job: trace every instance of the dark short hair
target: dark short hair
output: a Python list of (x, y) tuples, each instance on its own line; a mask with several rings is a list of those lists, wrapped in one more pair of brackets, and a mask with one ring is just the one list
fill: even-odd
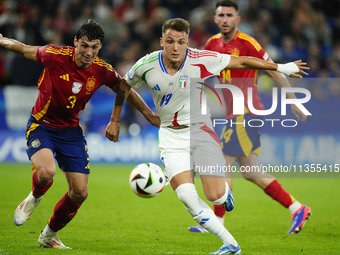
[(239, 8), (237, 2), (234, 0), (220, 0), (216, 3), (215, 10), (220, 6), (227, 7), (234, 7), (237, 12), (239, 11)]
[(162, 30), (162, 34), (166, 34), (164, 33), (169, 29), (171, 29), (180, 32), (186, 32), (188, 36), (189, 35), (190, 29), (190, 23), (187, 21), (181, 18), (176, 18), (167, 20), (163, 23)]
[(93, 41), (94, 40), (99, 39), (102, 44), (104, 37), (104, 30), (102, 26), (97, 22), (93, 19), (89, 19), (88, 21), (80, 26), (76, 34), (76, 36), (77, 40), (81, 39), (84, 36), (86, 36), (89, 41)]

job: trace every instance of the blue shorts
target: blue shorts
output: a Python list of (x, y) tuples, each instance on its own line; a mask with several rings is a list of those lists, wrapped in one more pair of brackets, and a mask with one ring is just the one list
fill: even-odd
[[(261, 126), (261, 123), (258, 121), (249, 122), (251, 126), (248, 126), (249, 120), (256, 119), (260, 119), (263, 121), (264, 117), (260, 116), (255, 117), (248, 113), (249, 114), (242, 115), (229, 119), (227, 124), (223, 125), (215, 125), (215, 131), (219, 138), (222, 149), (225, 155), (236, 156), (244, 155), (248, 157), (250, 153), (259, 154), (261, 153), (260, 134), (261, 127), (251, 127), (254, 126)], [(242, 123), (240, 124), (234, 124), (236, 123)]]
[(32, 155), (41, 149), (46, 148), (50, 149), (58, 162), (59, 168), (66, 172), (77, 172), (86, 174), (90, 174), (90, 164), (87, 146), (82, 128), (79, 125), (75, 127), (58, 129), (48, 127), (40, 123), (32, 116), (31, 116), (27, 124), (26, 138), (27, 140), (27, 154), (30, 160)]

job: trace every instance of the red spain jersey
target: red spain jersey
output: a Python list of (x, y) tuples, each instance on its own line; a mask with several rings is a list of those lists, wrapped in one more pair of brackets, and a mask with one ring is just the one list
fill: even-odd
[(48, 45), (43, 47), (39, 47), (36, 53), (36, 57), (38, 61), (45, 66), (45, 67), (38, 81), (39, 94), (36, 102), (32, 110), (33, 116), (41, 123), (52, 128), (61, 128), (74, 127), (79, 125), (79, 112), (83, 109), (94, 93), (100, 86), (105, 85), (112, 88), (121, 80), (120, 76), (113, 68), (113, 67), (102, 60), (97, 56), (88, 68), (79, 68), (76, 64), (74, 58), (75, 48), (67, 46), (60, 47), (52, 45)]
[[(257, 41), (252, 37), (240, 31), (238, 31), (232, 41), (228, 43), (224, 43), (221, 36), (221, 33), (212, 36), (207, 42), (204, 49), (237, 56), (250, 56), (266, 60), (269, 60), (269, 56)], [(263, 110), (264, 108), (257, 90), (258, 85), (257, 82), (257, 78), (258, 70), (242, 69), (223, 69), (219, 76), (219, 78), (221, 83), (234, 85), (240, 88), (243, 92), (245, 105), (245, 113), (248, 112), (253, 115), (249, 110), (248, 103), (248, 92), (247, 94), (248, 87), (252, 88), (253, 102), (254, 109)], [(227, 109), (226, 110), (226, 117), (227, 119), (235, 117), (233, 113), (233, 100), (231, 92), (227, 89), (223, 89), (223, 94)]]

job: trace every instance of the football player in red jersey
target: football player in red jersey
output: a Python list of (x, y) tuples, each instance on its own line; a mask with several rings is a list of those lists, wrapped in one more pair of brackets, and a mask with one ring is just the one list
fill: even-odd
[(86, 142), (79, 121), (79, 113), (85, 106), (96, 90), (104, 84), (116, 92), (115, 106), (105, 136), (111, 136), (111, 130), (119, 130), (119, 118), (122, 105), (128, 95), (127, 101), (136, 108), (155, 126), (159, 126), (160, 120), (157, 114), (153, 113), (137, 93), (132, 90), (126, 90), (125, 81), (112, 67), (97, 56), (102, 46), (104, 35), (104, 30), (95, 20), (91, 20), (80, 26), (74, 39), (74, 47), (48, 45), (43, 47), (26, 45), (15, 40), (0, 36), (0, 45), (31, 60), (37, 61), (45, 67), (38, 81), (39, 94), (36, 102), (32, 110), (32, 114), (28, 122), (26, 135), (28, 148), (27, 153), (35, 171), (32, 177), (32, 190), (29, 195), (17, 208), (14, 215), (14, 223), (19, 226), (26, 222), (47, 191), (51, 187), (56, 170), (55, 159), (65, 175), (69, 189), (54, 208), (54, 212), (45, 228), (40, 235), (38, 241), (41, 246), (62, 249), (70, 249), (58, 239), (57, 233), (73, 218), (88, 195), (87, 183), (90, 171), (90, 165)]
[[(219, 134), (222, 146), (226, 159), (226, 166), (232, 166), (236, 160), (240, 167), (253, 166), (258, 166), (258, 156), (261, 151), (259, 128), (252, 127), (242, 124), (230, 125), (230, 123), (243, 123), (245, 119), (247, 124), (253, 118), (259, 119), (261, 116), (257, 116), (250, 111), (247, 102), (248, 88), (252, 88), (253, 103), (254, 109), (263, 110), (264, 108), (257, 90), (257, 70), (232, 69), (224, 69), (219, 76), (220, 83), (236, 85), (242, 90), (245, 100), (245, 114), (237, 116), (233, 114), (233, 98), (231, 92), (225, 88), (223, 91), (224, 100), (227, 108), (226, 117), (228, 123)], [(240, 21), (238, 6), (235, 0), (221, 0), (216, 3), (214, 20), (219, 28), (220, 32), (209, 39), (206, 44), (205, 49), (231, 55), (256, 57), (271, 62), (273, 62), (266, 52), (254, 38), (244, 33), (237, 29), (237, 25)], [(257, 185), (268, 195), (277, 201), (289, 210), (292, 217), (292, 226), (287, 233), (299, 233), (301, 229), (311, 213), (311, 209), (301, 204), (287, 192), (273, 176), (267, 173), (246, 172), (242, 172), (243, 177)], [(280, 87), (290, 87), (289, 82), (283, 74), (274, 71), (266, 70), (269, 76), (271, 76)], [(297, 120), (305, 122), (307, 117), (296, 105), (292, 104), (291, 109)], [(214, 205), (214, 212), (223, 224), (225, 211), (222, 206)], [(189, 231), (202, 233), (209, 232), (201, 226), (189, 227)], [(232, 186), (232, 181), (229, 172), (227, 180), (230, 188)], [(294, 93), (288, 93), (288, 99), (296, 98)]]

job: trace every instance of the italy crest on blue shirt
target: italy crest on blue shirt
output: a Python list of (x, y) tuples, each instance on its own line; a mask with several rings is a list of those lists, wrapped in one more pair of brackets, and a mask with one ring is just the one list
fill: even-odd
[(181, 75), (179, 79), (179, 86), (182, 90), (183, 89), (187, 86), (188, 82), (188, 75)]

